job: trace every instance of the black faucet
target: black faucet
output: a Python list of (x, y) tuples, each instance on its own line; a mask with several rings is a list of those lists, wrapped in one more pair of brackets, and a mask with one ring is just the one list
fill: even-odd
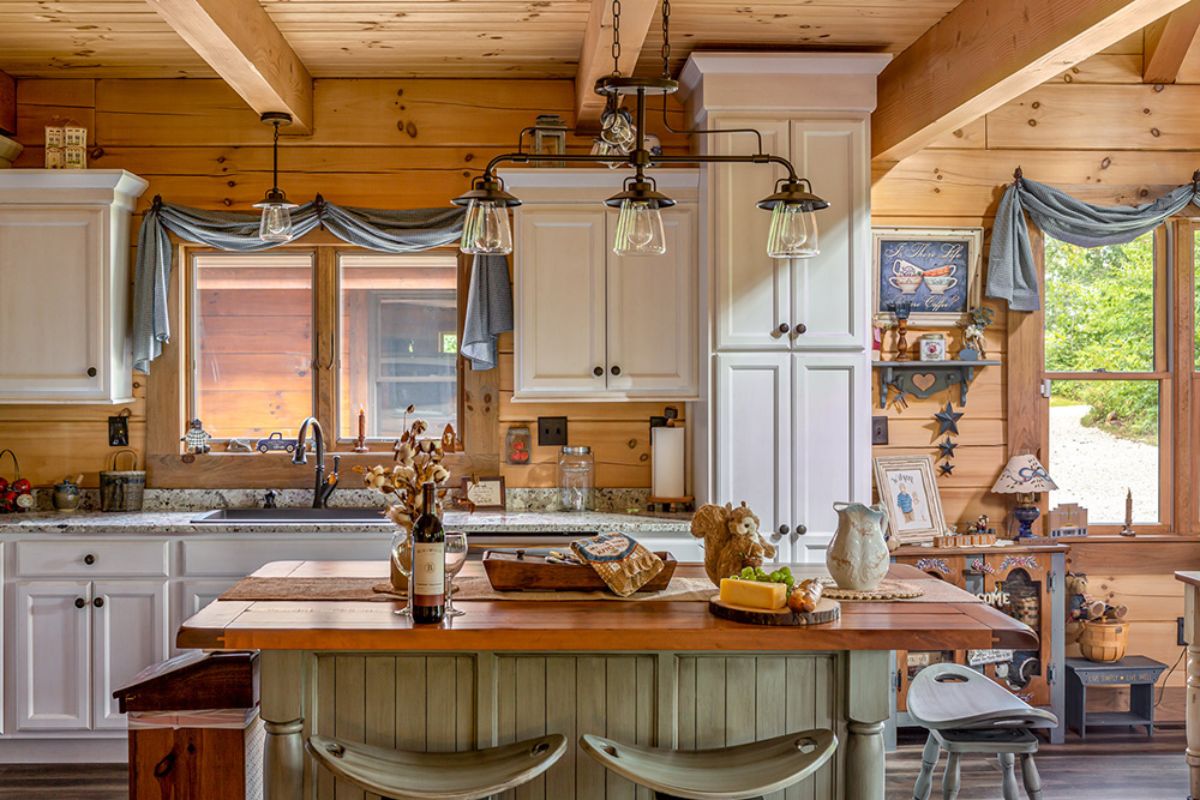
[(326, 481), (324, 464), (325, 450), (324, 432), (319, 422), (315, 417), (309, 416), (301, 423), (297, 437), (296, 448), (293, 457), (293, 463), (300, 465), (307, 464), (307, 434), (310, 422), (314, 432), (316, 465), (314, 487), (313, 508), (325, 508), (329, 498), (337, 487), (340, 467), (340, 456), (333, 456), (333, 472)]

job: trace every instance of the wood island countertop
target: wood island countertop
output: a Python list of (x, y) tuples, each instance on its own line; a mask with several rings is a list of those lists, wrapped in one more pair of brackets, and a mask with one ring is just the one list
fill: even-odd
[[(763, 627), (717, 619), (702, 601), (460, 601), (457, 605), (468, 613), (439, 626), (415, 626), (405, 617), (394, 614), (395, 602), (215, 601), (186, 621), (177, 634), (178, 647), (204, 649), (409, 651), (766, 651), (920, 650), (1005, 648), (1034, 650), (1038, 640), (1031, 629), (963, 591), (905, 565), (894, 565), (888, 576), (922, 584), (927, 595), (917, 600), (885, 603), (843, 602), (840, 621), (809, 627)], [(258, 577), (386, 577), (387, 565), (382, 562), (275, 562), (253, 573)], [(704, 575), (701, 566), (680, 565), (676, 575)], [(480, 563), (471, 561), (464, 570), (483, 572)], [(812, 574), (824, 573), (814, 564)]]

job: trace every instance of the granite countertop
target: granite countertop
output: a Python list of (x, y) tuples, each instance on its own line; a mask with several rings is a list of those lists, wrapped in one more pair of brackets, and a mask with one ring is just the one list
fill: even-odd
[[(0, 534), (132, 534), (164, 536), (206, 534), (289, 533), (378, 532), (389, 535), (393, 525), (381, 517), (378, 523), (358, 521), (340, 523), (323, 521), (319, 522), (259, 524), (241, 522), (192, 524), (191, 520), (201, 515), (203, 511), (79, 512), (71, 513), (46, 512), (0, 515)], [(691, 514), (666, 514), (599, 512), (478, 511), (474, 513), (449, 511), (443, 516), (446, 529), (482, 534), (491, 532), (569, 534), (609, 531), (633, 534), (689, 534)]]

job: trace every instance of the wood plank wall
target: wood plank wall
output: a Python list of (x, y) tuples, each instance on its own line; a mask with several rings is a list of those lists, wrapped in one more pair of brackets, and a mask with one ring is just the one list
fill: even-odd
[[(316, 81), (314, 135), (284, 138), (280, 182), (292, 199), (305, 200), (318, 193), (340, 204), (392, 208), (444, 206), (492, 156), (513, 149), (518, 131), (542, 112), (556, 112), (571, 121), (574, 88), (571, 80), (373, 80), (336, 79)], [(151, 186), (139, 202), (140, 213), (157, 193), (172, 202), (212, 209), (248, 209), (270, 185), (270, 132), (222, 81), (201, 79), (157, 80), (28, 79), (20, 81), (16, 138), (27, 146), (16, 167), (39, 167), (43, 164), (42, 131), (46, 123), (70, 121), (88, 126), (91, 168), (123, 168), (147, 178)], [(506, 335), (502, 344), (499, 444), (509, 423), (534, 422), (537, 415), (567, 415), (571, 442), (592, 445), (596, 453), (598, 486), (649, 487), (648, 417), (664, 408), (657, 403), (512, 404), (512, 337)], [(12, 447), (20, 457), (23, 474), (41, 486), (82, 471), (89, 486), (112, 453), (106, 438), (106, 418), (123, 407), (95, 406), (0, 406), (0, 447)], [(555, 485), (556, 448), (536, 448), (530, 466), (502, 466), (509, 487)], [(142, 376), (138, 376), (137, 399), (130, 405), (132, 449), (143, 455), (147, 419)], [(659, 132), (668, 149), (681, 150), (687, 142)], [(585, 149), (591, 142), (577, 140), (571, 146)]]
[[(1200, 165), (1199, 85), (1146, 85), (1141, 83), (1143, 45), (1140, 33), (1123, 41), (907, 159), (875, 184), (872, 194), (873, 225), (984, 226), (988, 239), (999, 197), (1017, 165), (1031, 178), (1056, 185), (1088, 201), (1107, 204), (1141, 202), (1186, 181)], [(1184, 614), (1181, 588), (1171, 577), (1172, 560), (1156, 557), (1164, 542), (1124, 541), (1106, 546), (1088, 544), (1070, 559), (1070, 568), (1088, 572), (1093, 594), (1130, 607), (1130, 650), (1173, 665), (1181, 649), (1175, 645), (1175, 617)], [(1007, 456), (1006, 366), (982, 369), (971, 388), (960, 429), (954, 474), (938, 478), (948, 523), (967, 522), (984, 512), (1003, 525), (1008, 509), (989, 491)], [(948, 399), (945, 392), (923, 401), (914, 399), (904, 411), (889, 407), (890, 445), (875, 447), (876, 454), (937, 454), (934, 414)], [(1159, 718), (1182, 719), (1183, 666), (1172, 673)], [(1005, 312), (996, 304), (996, 320), (988, 332), (988, 351), (1006, 360)], [(1112, 696), (1096, 698), (1104, 706), (1122, 701)], [(952, 351), (959, 346), (960, 332), (954, 330)], [(894, 351), (894, 340), (885, 339), (885, 349)]]

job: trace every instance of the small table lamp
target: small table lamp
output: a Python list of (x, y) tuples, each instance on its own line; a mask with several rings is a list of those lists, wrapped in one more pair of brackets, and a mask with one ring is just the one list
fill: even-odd
[(1018, 539), (1033, 537), (1031, 526), (1040, 514), (1036, 501), (1035, 494), (1052, 491), (1058, 488), (1045, 469), (1032, 454), (1012, 456), (992, 488), (992, 493), (1017, 494), (1017, 504), (1013, 512), (1020, 525)]

